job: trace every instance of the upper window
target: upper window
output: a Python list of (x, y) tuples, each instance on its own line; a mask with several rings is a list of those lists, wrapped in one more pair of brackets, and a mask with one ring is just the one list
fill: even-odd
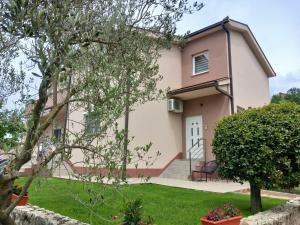
[(99, 132), (100, 130), (100, 122), (98, 116), (96, 112), (92, 111), (93, 112), (84, 113), (84, 121), (85, 131), (89, 134), (95, 134)]
[(201, 53), (194, 56), (193, 57), (193, 75), (195, 75), (207, 72), (209, 68), (208, 69), (209, 58), (208, 51)]
[(60, 128), (56, 128), (58, 129), (54, 129), (53, 132), (53, 133), (55, 140), (59, 142), (61, 138), (62, 134), (62, 132)]

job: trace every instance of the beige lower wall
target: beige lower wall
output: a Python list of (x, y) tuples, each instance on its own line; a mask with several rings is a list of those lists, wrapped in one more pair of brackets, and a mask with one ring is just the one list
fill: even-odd
[(215, 127), (217, 122), (226, 115), (228, 115), (230, 111), (229, 107), (230, 105), (230, 101), (228, 97), (221, 94), (215, 95), (184, 101), (182, 125), (182, 133), (183, 137), (182, 148), (185, 156), (186, 149), (185, 136), (186, 138), (185, 129), (185, 118), (191, 116), (202, 115), (203, 123), (203, 135), (206, 143), (205, 147), (206, 155), (206, 162), (215, 159), (212, 153), (212, 149), (211, 145), (213, 137)]
[[(171, 113), (167, 111), (167, 100), (149, 102), (137, 107), (135, 111), (130, 112), (129, 121), (129, 136), (134, 138), (129, 147), (131, 149), (137, 146), (144, 146), (151, 142), (152, 146), (148, 154), (145, 158), (152, 157), (147, 161), (154, 164), (150, 166), (145, 164), (147, 163), (140, 160), (138, 168), (142, 169), (147, 168), (157, 168), (162, 169), (182, 151), (182, 143), (181, 114)], [(70, 119), (72, 120), (69, 125), (70, 129), (74, 132), (80, 132), (83, 128), (82, 123), (84, 110), (78, 109), (70, 114)], [(77, 149), (73, 149), (72, 157), (71, 160), (73, 163), (82, 161), (83, 157), (81, 150)], [(124, 126), (124, 118), (121, 118), (117, 121), (121, 130)], [(135, 168), (135, 163), (128, 165), (128, 168)], [(156, 158), (157, 151), (158, 151), (162, 154)], [(77, 163), (76, 166), (82, 166), (84, 163)]]
[[(181, 114), (172, 113), (167, 111), (167, 100), (149, 102), (142, 105), (138, 106), (136, 110), (130, 113), (129, 124), (129, 136), (135, 138), (130, 147), (132, 149), (136, 146), (143, 146), (151, 142), (153, 144), (148, 155), (153, 158), (148, 160), (154, 164), (150, 166), (140, 160), (138, 168), (142, 169), (149, 168), (162, 169), (166, 167), (168, 163), (182, 152), (185, 154), (186, 150), (185, 145), (185, 118), (191, 116), (202, 115), (203, 119), (203, 133), (206, 140), (206, 160), (209, 161), (214, 159), (211, 146), (215, 126), (219, 119), (223, 118), (224, 115), (228, 115), (230, 111), (230, 103), (229, 98), (221, 94), (220, 94), (184, 101), (184, 112)], [(80, 150), (75, 149), (71, 161), (76, 162), (81, 161), (83, 156)], [(83, 112), (77, 111), (72, 114), (72, 118), (78, 118), (82, 116)], [(71, 124), (73, 130), (82, 129), (82, 126), (78, 124)], [(118, 122), (122, 128), (124, 122), (124, 118), (120, 118)], [(161, 154), (155, 161), (153, 161), (158, 150)], [(135, 164), (131, 164), (127, 168), (134, 168)], [(81, 166), (83, 164), (77, 164), (77, 166)]]
[[(152, 168), (164, 168), (176, 155), (182, 151), (182, 143), (181, 114), (172, 113), (167, 111), (167, 100), (163, 100), (161, 101), (149, 102), (139, 107), (134, 111), (130, 113), (129, 126), (129, 135), (134, 137), (134, 141), (133, 145), (144, 145), (150, 142), (153, 143), (150, 151), (150, 155), (155, 156), (158, 150), (161, 154), (154, 162)], [(146, 164), (141, 163), (139, 168), (145, 168)]]
[[(133, 149), (136, 146), (143, 146), (151, 142), (153, 144), (148, 155), (153, 158), (146, 161), (154, 163), (150, 166), (140, 160), (138, 168), (141, 169), (149, 168), (156, 169), (164, 169), (170, 161), (171, 161), (182, 152), (185, 154), (186, 150), (185, 145), (185, 118), (189, 116), (202, 115), (203, 119), (203, 133), (206, 140), (206, 161), (214, 159), (211, 146), (215, 126), (218, 120), (222, 118), (224, 115), (228, 115), (230, 111), (230, 103), (229, 98), (221, 94), (217, 94), (211, 96), (203, 97), (191, 100), (184, 101), (184, 109), (182, 114), (178, 114), (167, 111), (167, 100), (155, 101), (146, 103), (137, 107), (135, 111), (130, 112), (129, 125), (129, 137), (135, 137), (129, 148)], [(82, 161), (83, 157), (81, 150), (74, 148), (71, 160), (73, 163)], [(72, 118), (82, 122), (84, 110), (77, 110), (70, 114), (70, 118)], [(83, 128), (81, 123), (70, 122), (69, 126), (74, 131), (78, 132)], [(124, 126), (124, 118), (120, 118), (118, 122), (121, 128)], [(153, 161), (158, 150), (161, 154), (159, 157)], [(128, 168), (135, 168), (135, 164), (129, 164)], [(78, 166), (83, 166), (82, 162), (75, 165)]]

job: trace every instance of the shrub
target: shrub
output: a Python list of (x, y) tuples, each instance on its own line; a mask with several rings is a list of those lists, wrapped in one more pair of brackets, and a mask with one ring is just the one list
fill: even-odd
[(218, 124), (215, 130), (215, 136), (213, 142), (213, 151), (216, 156), (216, 159), (219, 166), (219, 174), (223, 177), (238, 182), (242, 183), (246, 181), (250, 181), (251, 197), (251, 206), (252, 212), (262, 211), (260, 189), (283, 188), (291, 188), (299, 185), (300, 181), (300, 106), (292, 103), (284, 103), (282, 104), (272, 104), (259, 108), (246, 110), (224, 118)]
[(139, 199), (135, 199), (137, 200), (128, 201), (125, 206), (124, 215), (123, 225), (138, 225), (141, 223), (142, 219), (143, 212), (142, 201)]

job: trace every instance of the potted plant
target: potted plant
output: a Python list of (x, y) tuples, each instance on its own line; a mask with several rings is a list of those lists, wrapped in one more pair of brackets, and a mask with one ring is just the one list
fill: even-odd
[[(13, 192), (11, 196), (11, 201), (16, 201), (16, 200), (20, 194), (22, 190), (23, 186), (18, 184), (13, 187)], [(27, 204), (29, 197), (28, 192), (25, 193), (25, 194), (20, 201), (19, 200), (18, 206), (23, 206)]]
[(201, 219), (202, 225), (211, 225), (215, 224), (222, 225), (240, 225), (240, 221), (242, 217), (240, 215), (240, 210), (236, 208), (231, 204), (224, 204), (223, 208), (218, 208), (211, 211), (205, 216), (202, 218)]

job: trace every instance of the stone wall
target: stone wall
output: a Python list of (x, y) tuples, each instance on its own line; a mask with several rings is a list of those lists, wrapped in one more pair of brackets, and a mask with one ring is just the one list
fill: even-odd
[(20, 206), (16, 207), (12, 213), (12, 216), (15, 221), (17, 225), (88, 225), (88, 224), (80, 222), (76, 220), (61, 215), (45, 209), (30, 205), (25, 205), (27, 206)]
[(241, 225), (300, 225), (300, 198), (296, 198), (287, 202), (286, 204), (279, 206), (275, 207), (271, 209), (245, 218), (241, 220)]

